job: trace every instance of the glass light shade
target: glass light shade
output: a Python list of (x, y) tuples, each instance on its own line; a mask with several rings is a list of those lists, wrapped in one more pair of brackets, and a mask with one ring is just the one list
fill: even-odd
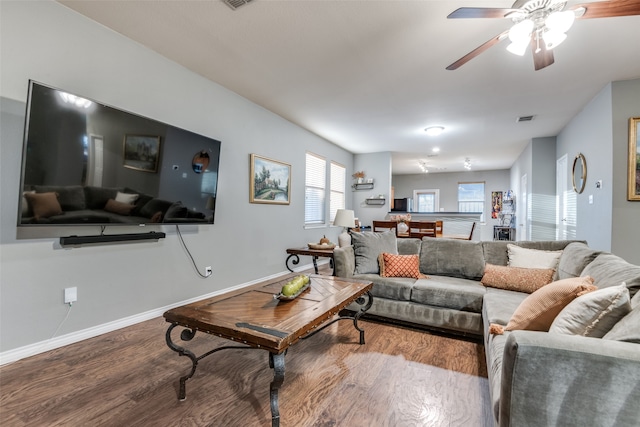
[(564, 41), (567, 37), (565, 33), (549, 30), (543, 34), (543, 38), (547, 49), (550, 50), (556, 47)]
[(437, 136), (441, 134), (444, 130), (444, 127), (440, 126), (433, 126), (425, 129), (427, 135), (432, 136)]
[(575, 19), (575, 13), (572, 11), (566, 11), (562, 12), (555, 12), (551, 14), (547, 17), (545, 21), (545, 25), (549, 30), (556, 31), (562, 33), (566, 33), (571, 27)]
[(529, 44), (529, 40), (520, 43), (516, 43), (514, 42), (510, 44), (507, 46), (507, 50), (512, 53), (519, 56), (523, 56)]
[(525, 39), (528, 42), (531, 36), (531, 32), (533, 31), (534, 24), (532, 20), (526, 19), (516, 24), (510, 29), (508, 34), (509, 38), (512, 42), (517, 44), (524, 43)]

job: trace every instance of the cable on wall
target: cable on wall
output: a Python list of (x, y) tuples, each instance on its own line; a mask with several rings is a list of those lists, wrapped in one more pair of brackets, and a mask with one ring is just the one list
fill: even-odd
[(180, 240), (190, 259), (192, 263), (195, 270), (200, 277), (204, 278), (208, 278), (212, 274), (211, 271), (207, 271), (206, 274), (202, 274), (199, 269), (196, 263), (185, 242), (183, 238), (178, 225), (176, 223), (176, 230)]

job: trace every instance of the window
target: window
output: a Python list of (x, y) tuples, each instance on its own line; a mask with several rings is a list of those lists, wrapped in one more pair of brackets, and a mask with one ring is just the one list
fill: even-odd
[(439, 189), (424, 189), (420, 190), (414, 190), (413, 205), (412, 212), (435, 212), (439, 210)]
[(326, 160), (319, 156), (306, 152), (305, 194), (305, 225), (320, 225), (325, 224), (325, 199), (326, 177)]
[(467, 183), (458, 183), (458, 212), (479, 212), (484, 213), (485, 187), (485, 182), (469, 182)]
[(330, 221), (333, 222), (338, 209), (345, 209), (346, 167), (334, 162), (331, 162), (330, 173)]

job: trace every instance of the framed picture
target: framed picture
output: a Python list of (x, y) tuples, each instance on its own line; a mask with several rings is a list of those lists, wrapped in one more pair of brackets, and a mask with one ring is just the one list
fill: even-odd
[(125, 135), (123, 147), (124, 167), (136, 170), (148, 172), (157, 172), (160, 149), (160, 136), (129, 135)]
[(290, 199), (291, 187), (290, 183), (291, 175), (291, 165), (254, 154), (250, 154), (250, 203), (286, 204), (290, 204)]
[(640, 134), (639, 130), (640, 122), (640, 117), (636, 117), (629, 120), (629, 142), (628, 165), (628, 201), (640, 201)]
[(493, 191), (495, 192), (491, 192), (491, 201), (492, 199), (491, 208), (491, 218), (495, 219), (499, 218), (499, 214), (501, 213), (502, 209), (503, 192), (501, 191)]

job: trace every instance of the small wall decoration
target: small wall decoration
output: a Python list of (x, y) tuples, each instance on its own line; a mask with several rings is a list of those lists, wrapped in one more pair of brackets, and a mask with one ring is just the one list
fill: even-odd
[(254, 154), (250, 154), (250, 203), (285, 204), (290, 204), (290, 193), (291, 165)]
[(640, 201), (640, 132), (638, 128), (640, 127), (640, 117), (636, 117), (629, 120), (629, 143), (628, 166), (628, 201)]
[(499, 191), (495, 191), (491, 193), (491, 201), (492, 199), (491, 208), (491, 218), (495, 219), (499, 218), (499, 215), (502, 210), (503, 192)]
[(129, 135), (125, 135), (124, 139), (123, 148), (124, 167), (136, 170), (155, 173), (157, 171), (160, 149), (160, 136)]

